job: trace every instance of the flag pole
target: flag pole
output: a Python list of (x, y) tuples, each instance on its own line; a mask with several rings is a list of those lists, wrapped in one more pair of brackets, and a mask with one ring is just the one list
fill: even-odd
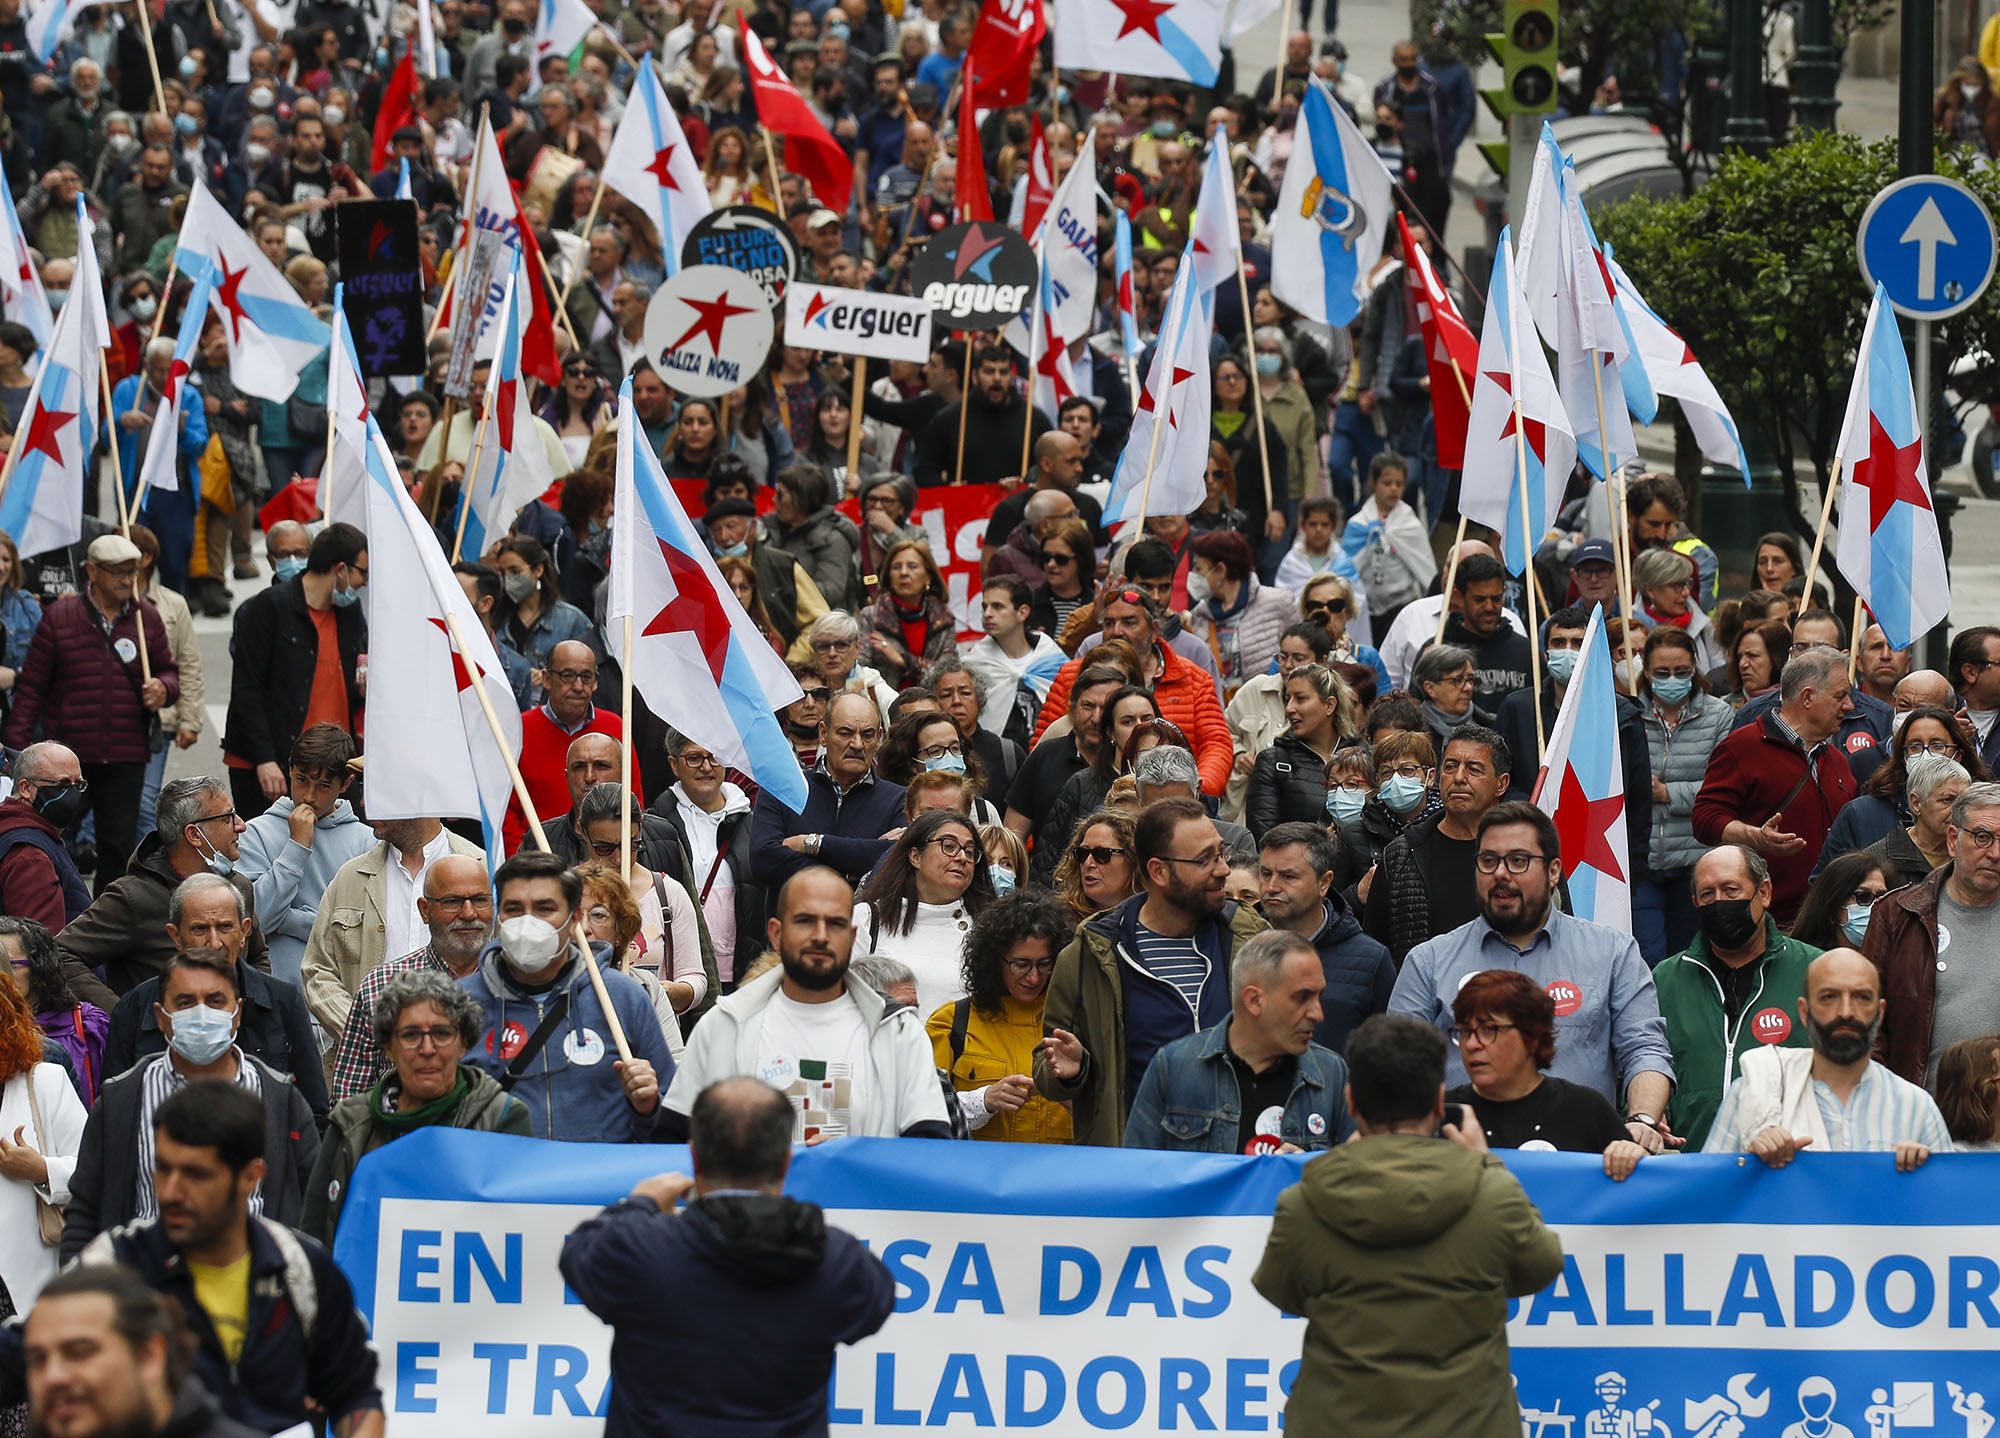
[(1865, 603), (1861, 594), (1857, 592), (1854, 602), (1852, 622), (1850, 626), (1848, 680), (1850, 687), (1856, 682), (1858, 667), (1858, 657), (1862, 646), (1864, 634)]
[[(782, 219), (784, 215), (781, 187), (782, 172), (778, 163), (772, 133), (768, 127), (760, 126), (764, 149), (766, 154), (769, 183), (768, 199), (773, 213)], [(934, 140), (933, 151), (937, 147)]]
[[(167, 112), (162, 76), (159, 67), (148, 10), (148, 0), (141, 0), (137, 6), (148, 63), (158, 108), (163, 114)], [(171, 289), (171, 274), (168, 281), (168, 288)], [(163, 313), (165, 306), (163, 302), (161, 308)]]
[[(620, 781), (629, 807), (632, 801), (633, 787), (633, 718), (634, 696), (633, 657), (633, 616), (628, 612), (622, 616), (621, 705)], [(631, 823), (629, 813), (622, 816), (620, 846), (620, 878), (629, 881), (632, 862)]]
[(847, 471), (846, 484), (858, 487), (859, 479), (858, 471), (859, 455), (862, 438), (863, 405), (866, 386), (866, 356), (856, 354), (854, 358), (850, 407), (850, 421), (846, 450)]
[[(581, 231), (587, 255), (589, 240), (599, 214), (606, 186), (601, 173), (597, 180), (592, 200)], [(558, 311), (566, 314), (567, 303), (582, 265), (581, 261), (576, 265), (571, 267), (560, 292), (557, 303)]]
[(548, 839), (510, 742), (502, 729), (484, 685), (484, 675), (474, 663), (457, 617), (433, 585), (433, 597), (438, 601), (452, 643), (472, 678), (471, 687), (480, 706), (498, 751), (507, 767), (515, 796), (521, 806), (532, 836), (543, 852), (551, 852)]
[[(460, 561), (463, 541), (471, 505), (471, 497), (479, 469), (479, 465), (493, 410), (492, 398), (489, 394), (485, 403), (469, 464), (462, 476), (455, 536), (450, 563), (455, 564)], [(497, 366), (500, 360), (497, 355), (494, 362)]]
[(1831, 513), (1840, 485), (1844, 455), (1835, 454), (1830, 480), (1827, 485), (1805, 579), (1802, 608), (1816, 607), (1815, 581)]
[[(1620, 473), (1610, 450), (1601, 376), (1604, 355), (1600, 349), (1590, 349), (1597, 429), (1601, 454), (1606, 472), (1607, 498), (1622, 497), (1622, 477), (1615, 492), (1611, 484), (1612, 475)], [(1635, 610), (1630, 555), (1624, 536), (1620, 532), (1625, 526), (1622, 502), (1611, 516), (1612, 540), (1621, 608), (1624, 616), (1630, 618)]]
[[(129, 540), (134, 511), (127, 507), (127, 498), (124, 492), (121, 463), (118, 456), (117, 435), (108, 434), (106, 450), (114, 481), (114, 498), (117, 508), (121, 532)], [(107, 371), (100, 356), (100, 387), (106, 425), (112, 425), (112, 393)], [(142, 391), (144, 382), (142, 373), (141, 381)]]
[[(170, 303), (173, 285), (176, 277), (176, 252), (170, 252), (168, 269), (159, 304), (151, 331), (147, 339), (147, 345), (159, 338)], [(144, 345), (142, 348), (142, 366)]]
[(1262, 465), (1266, 506), (1266, 521), (1275, 508), (1267, 437), (1265, 430), (1264, 404), (1255, 368), (1254, 328), (1243, 252), (1240, 242), (1237, 247), (1237, 268), (1244, 332), (1250, 354), (1250, 366), (1246, 378), (1253, 402), (1260, 460)]
[(1035, 411), (1034, 402), (1038, 371), (1036, 361), (1035, 349), (1042, 323), (1041, 301), (1043, 280), (1040, 264), (1043, 257), (1039, 256), (1037, 280), (1031, 303), (1027, 356), (1028, 361), (1024, 399), (1024, 414), (1019, 463), (1016, 471), (1025, 484), (1028, 480), (1028, 464), (1032, 433), (1032, 423)]
[(1546, 746), (1535, 613), (1535, 576), (1533, 570), (1533, 545), (1529, 532), (1530, 517), (1525, 431), (1518, 393), (1514, 396), (1517, 484), (1521, 513), (1521, 531), (1527, 581), (1523, 588), (1523, 602), (1526, 609), (1527, 630), (1536, 731), (1536, 758), (1538, 765)]
[[(426, 345), (436, 336), (446, 312), (453, 307), (462, 284), (462, 269), (469, 260), (475, 237), (477, 196), (485, 146), (475, 143), (470, 183), (465, 192), (475, 208), (468, 217), (464, 243), (459, 249), (460, 259), (453, 267), (445, 299), (437, 308), (425, 337)], [(481, 102), (479, 134), (489, 131), (489, 105)]]
[[(456, 399), (447, 393), (435, 429), (441, 432), (438, 462), (419, 478), (419, 501), (426, 511), (427, 522), (435, 527), (442, 493), (442, 469), (447, 460), (445, 446), (455, 414)], [(320, 510), (325, 511), (323, 496)]]
[[(1456, 528), (1456, 534), (1448, 554), (1444, 586), (1441, 592), (1444, 602), (1440, 609), (1437, 629), (1433, 643), (1442, 643), (1449, 616), (1449, 600), (1459, 561), (1459, 550), (1466, 538), (1467, 517), (1461, 509)], [(1464, 374), (1455, 360), (1448, 360), (1469, 416), (1471, 408), (1471, 399)]]
[(960, 407), (955, 464), (949, 483), (964, 484), (963, 468), (965, 440), (972, 378), (974, 345), (970, 332), (964, 332), (965, 360)]

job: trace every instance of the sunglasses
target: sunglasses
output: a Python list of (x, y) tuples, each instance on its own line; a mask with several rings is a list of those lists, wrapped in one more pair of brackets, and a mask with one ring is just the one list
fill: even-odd
[(1087, 846), (1079, 845), (1073, 851), (1080, 862), (1090, 862), (1100, 866), (1108, 865), (1115, 857), (1129, 853), (1128, 848), (1112, 846)]

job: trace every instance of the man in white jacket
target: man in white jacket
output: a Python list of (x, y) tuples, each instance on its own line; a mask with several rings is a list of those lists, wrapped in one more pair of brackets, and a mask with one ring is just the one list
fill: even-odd
[(1876, 965), (1860, 952), (1843, 947), (1822, 953), (1809, 967), (1798, 1014), (1810, 1034), (1811, 1049), (1768, 1047), (1741, 1056), (1738, 1081), (1730, 1087), (1703, 1150), (1710, 1153), (1751, 1153), (1773, 1168), (1782, 1168), (1808, 1146), (1818, 1152), (1894, 1152), (1898, 1172), (1914, 1171), (1936, 1150), (1950, 1152), (1953, 1146), (1944, 1120), (1930, 1094), (1870, 1058), (1886, 1006)]
[(923, 1022), (911, 1008), (889, 1009), (883, 997), (865, 984), (847, 982), (853, 940), (853, 889), (833, 870), (817, 865), (797, 872), (779, 889), (767, 932), (782, 964), (719, 1001), (694, 1031), (663, 1102), (660, 1137), (682, 1139), (697, 1096), (711, 1084), (734, 1075), (759, 1078), (786, 1094), (796, 1113), (794, 1140), (810, 1144), (841, 1136), (950, 1138), (951, 1131)]
[(1069, 656), (1046, 634), (1026, 628), (1033, 605), (1033, 592), (1027, 583), (1015, 576), (999, 575), (988, 578), (982, 591), (982, 622), (987, 636), (971, 646), (962, 656), (964, 665), (979, 677), (986, 691), (979, 718), (981, 728), (1029, 748), (1036, 719), (1055, 677)]

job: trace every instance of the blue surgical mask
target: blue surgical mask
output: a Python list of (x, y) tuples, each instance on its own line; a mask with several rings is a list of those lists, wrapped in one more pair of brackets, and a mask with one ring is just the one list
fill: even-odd
[(389, 68), (390, 58), (390, 51), (385, 47), (379, 47), (375, 50), (374, 59), (375, 68), (379, 71), (385, 71)]
[(1056, 92), (1056, 97), (1059, 105), (1065, 105), (1070, 102), (1071, 95), (1069, 87), (1062, 85), (1058, 85)]
[(1858, 947), (1862, 943), (1868, 927), (1873, 905), (1872, 903), (1849, 903), (1842, 922), (1843, 931), (1852, 943)]
[(283, 555), (273, 561), (274, 572), (278, 580), (288, 582), (304, 573), (307, 567), (307, 557), (302, 555)]
[(1367, 791), (1338, 787), (1328, 789), (1326, 800), (1326, 812), (1335, 823), (1345, 825), (1360, 818), (1368, 796)]
[(196, 75), (198, 70), (198, 64), (193, 56), (185, 56), (180, 60), (178, 68), (180, 76), (184, 79), (192, 80)]
[(934, 758), (923, 760), (923, 768), (929, 772), (939, 772), (962, 774), (966, 772), (966, 764), (962, 755), (948, 753)]
[(1578, 658), (1577, 652), (1573, 650), (1554, 650), (1546, 654), (1545, 667), (1550, 677), (1558, 683), (1566, 685), (1574, 675)]
[(735, 544), (722, 547), (717, 550), (718, 557), (743, 557), (748, 555), (749, 549), (747, 542), (740, 542)]
[(1154, 137), (1161, 140), (1171, 139), (1177, 133), (1178, 127), (1173, 120), (1159, 120), (1152, 123), (1151, 130)]
[(215, 874), (225, 878), (233, 875), (235, 861), (221, 853), (208, 843), (205, 836), (201, 836), (204, 843), (195, 846), (198, 853), (202, 852), (203, 845), (207, 845), (207, 851), (203, 856), (209, 870)]
[(67, 299), (69, 292), (67, 288), (46, 288), (45, 294), (52, 311), (60, 311)]
[(1017, 886), (1017, 879), (1011, 869), (996, 866), (992, 866), (989, 871), (996, 895), (1002, 896), (1014, 892)]
[(1262, 377), (1274, 377), (1282, 373), (1283, 361), (1282, 356), (1268, 353), (1258, 353), (1255, 357), (1255, 370)]
[(191, 138), (196, 132), (198, 127), (194, 117), (185, 113), (175, 115), (173, 122), (173, 128), (178, 135), (184, 138)]
[(170, 1042), (171, 1048), (191, 1064), (204, 1066), (217, 1061), (234, 1042), (236, 1009), (222, 1010), (203, 1005), (177, 1011), (171, 1015), (172, 1031)]
[(1393, 813), (1400, 816), (1410, 814), (1423, 802), (1427, 789), (1424, 780), (1418, 777), (1395, 775), (1379, 787), (1378, 794), (1385, 806)]
[(333, 591), (330, 596), (330, 601), (333, 606), (341, 608), (351, 607), (359, 602), (362, 593), (359, 589), (351, 587), (344, 587)]
[(1667, 705), (1678, 705), (1684, 703), (1693, 693), (1693, 680), (1691, 676), (1669, 676), (1651, 680), (1651, 690), (1656, 699)]

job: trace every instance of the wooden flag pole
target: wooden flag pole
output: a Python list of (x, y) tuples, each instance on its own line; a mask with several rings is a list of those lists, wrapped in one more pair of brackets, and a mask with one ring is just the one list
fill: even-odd
[[(442, 492), (442, 469), (446, 461), (446, 443), (455, 414), (456, 398), (446, 395), (435, 431), (440, 434), (438, 462), (421, 477), (419, 485), (419, 503), (425, 510), (428, 524), (436, 525)], [(322, 492), (320, 508), (325, 511), (325, 496)]]
[(588, 940), (582, 931), (582, 921), (580, 915), (574, 924), (573, 933), (588, 976), (621, 1061), (629, 1063), (634, 1059), (625, 1031), (610, 998), (602, 973)]
[(620, 782), (626, 797), (626, 811), (620, 815), (620, 879), (628, 880), (632, 865), (631, 811), (633, 790), (633, 757), (632, 753), (634, 690), (633, 665), (633, 616), (628, 612), (622, 618), (621, 703)]
[(1024, 413), (1019, 463), (1016, 471), (1024, 483), (1029, 482), (1028, 465), (1032, 434), (1032, 423), (1035, 411), (1034, 402), (1038, 371), (1036, 357), (1036, 347), (1042, 325), (1041, 299), (1042, 291), (1042, 257), (1038, 255), (1036, 284), (1031, 302)]
[(853, 359), (853, 369), (849, 427), (846, 449), (846, 469), (845, 484), (859, 488), (859, 455), (862, 439), (863, 404), (865, 396), (867, 367), (866, 356), (856, 355)]
[(1246, 380), (1252, 399), (1260, 459), (1262, 465), (1267, 518), (1276, 509), (1264, 417), (1264, 404), (1255, 368), (1254, 328), (1243, 253), (1240, 243), (1237, 247), (1237, 270), (1244, 328), (1250, 354)]
[(777, 160), (773, 138), (769, 127), (759, 126), (767, 161), (769, 188), (767, 195), (772, 213), (783, 220), (784, 210), (781, 194), (781, 171)]
[(1858, 658), (1862, 648), (1865, 633), (1864, 624), (1866, 610), (1863, 597), (1858, 592), (1854, 599), (1853, 617), (1850, 629), (1849, 650), (1848, 681), (1851, 687), (1856, 681), (1858, 670)]
[[(118, 454), (117, 435), (108, 435), (107, 451), (114, 483), (114, 495), (118, 501), (121, 532), (129, 542), (131, 536), (131, 527), (137, 512), (136, 504), (129, 509), (125, 507), (122, 467)], [(149, 651), (142, 614), (135, 619), (138, 654), (141, 665), (142, 682), (151, 682), (152, 676)], [(108, 422), (111, 412), (111, 392), (107, 370), (100, 363), (100, 384), (104, 405), (104, 413)]]
[[(600, 175), (595, 188), (594, 194), (581, 231), (587, 256), (589, 240), (599, 214), (606, 187)], [(582, 259), (570, 269), (558, 297), (557, 306), (559, 312), (566, 313), (567, 302), (583, 264)]]
[[(1456, 535), (1448, 554), (1444, 588), (1440, 591), (1444, 601), (1440, 609), (1434, 643), (1442, 643), (1445, 629), (1450, 614), (1449, 603), (1459, 561), (1459, 550), (1466, 538), (1467, 517), (1461, 510), (1456, 529)], [(1463, 372), (1453, 360), (1450, 365), (1469, 416), (1471, 408), (1471, 398)]]
[(484, 676), (473, 662), (461, 626), (450, 605), (434, 589), (452, 643), (472, 679), (470, 686), (480, 706), (497, 749), (507, 768), (514, 791), (536, 844), (544, 852), (551, 852), (545, 829), (537, 812), (510, 742), (502, 729), (483, 681)]
[[(138, 12), (148, 64), (152, 80), (158, 109), (163, 114), (168, 113), (162, 77), (158, 62), (148, 8), (149, 0), (140, 0), (136, 7)], [(161, 313), (165, 308), (164, 299), (161, 306)], [(171, 289), (171, 274), (167, 286)]]
[(974, 345), (969, 332), (963, 342), (965, 347), (965, 360), (960, 407), (955, 463), (949, 482), (953, 484), (964, 484), (963, 466), (966, 430), (972, 378)]
[[(170, 252), (168, 269), (152, 328), (147, 339), (147, 345), (159, 338), (169, 306), (176, 274), (175, 252)], [(143, 365), (144, 346), (142, 346), (141, 360)]]
[(1541, 688), (1538, 637), (1536, 632), (1532, 541), (1527, 537), (1530, 511), (1524, 422), (1517, 393), (1514, 400), (1518, 491), (1522, 514), (1521, 522), (1526, 572), (1530, 580), (1523, 588), (1523, 602), (1527, 611), (1526, 615), (1536, 731), (1536, 761), (1539, 766), (1546, 742)]
[[(1597, 429), (1601, 457), (1605, 466), (1608, 504), (1622, 493), (1622, 477), (1616, 491), (1612, 489), (1612, 477), (1620, 472), (1610, 449), (1601, 376), (1603, 358), (1601, 350), (1590, 350)], [(1619, 503), (1611, 516), (1612, 540), (1622, 614), (1630, 618), (1635, 611), (1629, 550), (1620, 533), (1624, 526), (1623, 506)]]
[(462, 474), (458, 516), (450, 563), (455, 564), (460, 561), (463, 541), (471, 505), (471, 495), (475, 484), (483, 449), (492, 415), (492, 403), (490, 393), (485, 403), (468, 466)]
[(1817, 571), (1831, 514), (1840, 485), (1844, 455), (1836, 454), (1826, 489), (1805, 579), (1802, 608), (1816, 607), (1815, 586)]

